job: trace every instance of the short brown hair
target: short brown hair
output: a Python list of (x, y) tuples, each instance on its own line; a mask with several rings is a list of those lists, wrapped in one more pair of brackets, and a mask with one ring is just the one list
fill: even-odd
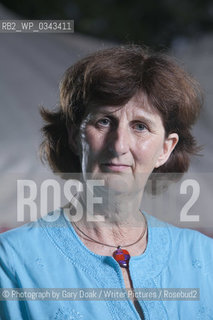
[(166, 163), (153, 171), (161, 173), (170, 172), (182, 173), (188, 170), (191, 155), (196, 155), (199, 149), (195, 140), (191, 133), (191, 128), (198, 116), (203, 102), (201, 90), (198, 83), (176, 63), (174, 59), (162, 53), (154, 53), (140, 46), (133, 45), (110, 48), (98, 51), (84, 58), (73, 65), (66, 71), (60, 85), (60, 105), (57, 110), (52, 112), (41, 108), (41, 114), (46, 123), (42, 129), (45, 138), (41, 146), (41, 158), (48, 162), (53, 171), (62, 173), (81, 172), (79, 157), (69, 148), (67, 128), (73, 126), (78, 130), (88, 105), (113, 105), (117, 106), (127, 103), (137, 92), (142, 92), (147, 95), (149, 103), (161, 113), (166, 135), (175, 132), (179, 135), (179, 142)]

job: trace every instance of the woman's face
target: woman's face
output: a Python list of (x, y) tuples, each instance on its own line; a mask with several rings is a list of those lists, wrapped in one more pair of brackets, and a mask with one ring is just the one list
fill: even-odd
[(101, 106), (97, 108), (89, 110), (87, 116), (82, 123), (79, 136), (80, 154), (84, 178), (89, 177), (92, 179), (104, 179), (108, 187), (112, 188), (127, 189), (132, 188), (137, 185), (139, 189), (143, 188), (149, 176), (154, 169), (164, 164), (178, 141), (178, 135), (174, 133), (166, 137), (164, 128), (161, 117), (157, 111), (149, 105), (145, 95), (141, 93), (135, 96), (124, 105), (120, 107), (114, 106)]

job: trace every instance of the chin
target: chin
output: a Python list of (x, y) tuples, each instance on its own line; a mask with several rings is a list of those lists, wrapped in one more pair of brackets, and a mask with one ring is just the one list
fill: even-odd
[(101, 172), (99, 173), (91, 176), (91, 179), (100, 180), (104, 180), (104, 186), (100, 188), (103, 192), (104, 190), (107, 192), (116, 194), (116, 193), (120, 194), (124, 194), (133, 192), (136, 188), (136, 184), (133, 176), (129, 174), (113, 173), (106, 173)]

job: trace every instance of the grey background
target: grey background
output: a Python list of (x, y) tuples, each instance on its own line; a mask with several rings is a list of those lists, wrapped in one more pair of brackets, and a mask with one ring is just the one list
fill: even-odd
[[(2, 229), (16, 226), (16, 178), (38, 180), (47, 177), (54, 177), (50, 170), (41, 164), (38, 154), (38, 147), (41, 141), (40, 127), (42, 123), (39, 114), (39, 104), (52, 109), (58, 102), (58, 84), (65, 70), (74, 62), (88, 53), (112, 44), (75, 33), (70, 35), (62, 34), (0, 34), (0, 108), (1, 112), (0, 119), (0, 139), (1, 143), (0, 160), (0, 225)], [(194, 158), (189, 171), (190, 177), (198, 177), (202, 193), (202, 201), (196, 208), (202, 216), (202, 224), (186, 225), (200, 230), (213, 236), (213, 221), (211, 209), (213, 207), (212, 190), (213, 173), (212, 162), (213, 131), (212, 127), (213, 111), (212, 105), (213, 101), (213, 35), (209, 34), (203, 37), (198, 42), (174, 41), (174, 45), (170, 52), (174, 56), (184, 64), (186, 70), (193, 74), (199, 81), (205, 92), (205, 107), (198, 122), (193, 130), (200, 144), (204, 146), (202, 157)], [(0, 4), (0, 19), (13, 19), (18, 18)], [(175, 207), (177, 202), (182, 203), (183, 199), (173, 193), (166, 196)], [(146, 202), (145, 208), (150, 209), (150, 200)], [(159, 215), (158, 209), (152, 209), (154, 214)], [(178, 221), (178, 212), (174, 222)]]

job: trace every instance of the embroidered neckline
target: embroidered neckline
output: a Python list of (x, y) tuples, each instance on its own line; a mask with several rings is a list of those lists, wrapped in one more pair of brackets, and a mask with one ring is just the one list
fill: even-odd
[[(51, 241), (54, 245), (72, 264), (92, 278), (93, 286), (97, 288), (125, 288), (122, 272), (120, 267), (113, 257), (99, 255), (88, 249), (80, 239), (69, 221), (65, 218), (63, 210), (59, 209), (49, 214), (45, 220), (41, 219), (39, 221)], [(162, 222), (143, 212), (147, 220), (148, 232), (148, 242), (147, 247), (144, 253), (138, 256), (133, 256), (129, 264), (129, 268), (134, 288), (158, 288), (156, 277), (161, 273), (168, 261), (171, 243), (170, 234), (166, 223)], [(130, 309), (136, 319), (140, 319), (138, 313), (129, 300), (125, 301), (113, 300), (111, 301), (106, 301), (113, 320), (127, 319), (125, 315), (130, 314)], [(153, 301), (140, 301), (144, 314), (146, 320), (158, 317), (162, 319), (168, 319), (165, 307), (162, 301), (156, 301), (153, 308)]]
[[(63, 209), (62, 208), (53, 212), (48, 215), (48, 221), (40, 219), (42, 225), (54, 241), (60, 248), (66, 256), (73, 260), (84, 269), (90, 269), (92, 263), (97, 270), (97, 260), (99, 265), (105, 263), (115, 267), (116, 265), (119, 267), (118, 263), (110, 256), (106, 256), (95, 253), (85, 246), (85, 245), (81, 240), (70, 222), (65, 216)], [(147, 221), (148, 237), (148, 241), (146, 249), (141, 255), (132, 256), (129, 265), (130, 270), (134, 272), (137, 267), (139, 268), (136, 273), (136, 279), (148, 279), (158, 275), (162, 271), (168, 260), (169, 256), (171, 241), (167, 224), (144, 212), (143, 213)], [(73, 244), (73, 240), (78, 243), (78, 255)], [(85, 261), (89, 260), (90, 257), (90, 262), (88, 268)], [(56, 220), (56, 215), (59, 218)], [(91, 260), (92, 255), (94, 259)]]

